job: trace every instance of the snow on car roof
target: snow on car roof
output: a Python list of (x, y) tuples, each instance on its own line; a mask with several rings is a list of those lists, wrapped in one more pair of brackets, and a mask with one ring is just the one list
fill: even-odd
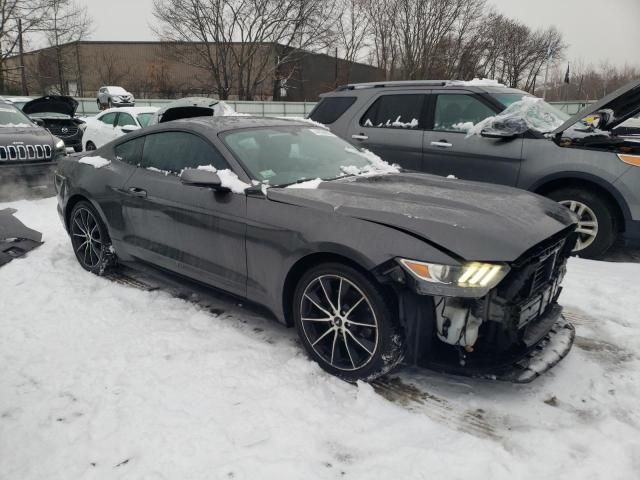
[(99, 114), (102, 115), (109, 113), (126, 112), (135, 115), (142, 113), (155, 113), (159, 107), (146, 106), (144, 107), (116, 107), (104, 110)]
[(107, 86), (106, 88), (112, 93), (121, 93), (128, 94), (129, 92), (125, 89), (123, 87), (117, 86)]

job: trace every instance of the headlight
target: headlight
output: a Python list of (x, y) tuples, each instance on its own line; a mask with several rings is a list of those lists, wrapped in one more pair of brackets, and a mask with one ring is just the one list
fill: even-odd
[(485, 295), (488, 291), (498, 285), (507, 274), (509, 270), (508, 265), (496, 263), (472, 262), (457, 266), (428, 263), (406, 259), (399, 259), (400, 265), (422, 284), (422, 288), (417, 288), (423, 293), (430, 293), (447, 296), (466, 296), (477, 297)]
[(121, 98), (119, 97), (121, 96), (113, 96), (112, 99), (113, 100), (117, 102), (119, 102)]
[(640, 166), (640, 155), (622, 154), (618, 154), (619, 159), (623, 162), (629, 164), (629, 165)]
[(58, 150), (64, 150), (65, 148), (65, 144), (63, 140), (59, 138), (55, 145), (55, 149)]

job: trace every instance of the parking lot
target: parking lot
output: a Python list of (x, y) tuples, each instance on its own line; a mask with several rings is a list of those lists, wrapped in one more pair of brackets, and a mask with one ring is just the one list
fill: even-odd
[(186, 290), (142, 277), (99, 277), (85, 273), (78, 265), (56, 213), (54, 198), (2, 203), (0, 208), (13, 207), (24, 224), (44, 232), (44, 245), (0, 269), (0, 301), (0, 326), (4, 333), (0, 341), (0, 451), (14, 453), (0, 456), (0, 478), (247, 478), (429, 478), (433, 477), (510, 479), (571, 478), (632, 479), (640, 467), (640, 418), (636, 400), (640, 395), (640, 330), (637, 319), (640, 302), (634, 286), (640, 271), (637, 251), (615, 250), (608, 261), (571, 260), (560, 302), (577, 329), (576, 345), (565, 361), (529, 385), (519, 385), (451, 376), (411, 368), (371, 384), (350, 385), (326, 374), (305, 355), (293, 331), (286, 329), (259, 310), (204, 289)]

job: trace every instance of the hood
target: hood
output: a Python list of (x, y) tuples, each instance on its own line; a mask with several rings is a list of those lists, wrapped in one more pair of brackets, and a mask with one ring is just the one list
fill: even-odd
[(53, 137), (51, 133), (44, 128), (36, 127), (2, 127), (0, 130), (0, 146), (4, 146), (24, 144), (24, 145), (33, 144), (53, 144)]
[(600, 111), (605, 111), (608, 116), (606, 124), (598, 128), (601, 130), (611, 130), (628, 119), (637, 115), (640, 111), (640, 80), (634, 80), (596, 102), (588, 106), (570, 118), (555, 130), (551, 133), (555, 135), (563, 132), (586, 117), (591, 115)]
[(35, 99), (25, 104), (22, 109), (25, 114), (29, 115), (49, 112), (67, 115), (73, 117), (79, 104), (76, 100), (68, 96), (61, 96), (53, 95)]
[(370, 177), (354, 177), (322, 183), (317, 189), (290, 188), (271, 188), (267, 190), (269, 200), (323, 210), (388, 226), (417, 236), (465, 260), (512, 262), (532, 247), (572, 225), (575, 221), (568, 209), (548, 199), (522, 190), (494, 185), (445, 178), (426, 174), (401, 173)]

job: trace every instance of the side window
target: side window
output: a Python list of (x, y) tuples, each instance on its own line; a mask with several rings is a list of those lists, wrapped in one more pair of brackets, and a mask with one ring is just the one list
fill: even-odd
[(120, 112), (119, 114), (117, 126), (123, 127), (124, 126), (129, 126), (131, 125), (136, 126), (136, 122), (135, 121), (131, 115), (127, 113)]
[(310, 115), (310, 119), (323, 124), (331, 124), (338, 120), (351, 106), (356, 101), (356, 97), (329, 97), (323, 99), (313, 110)]
[(461, 94), (441, 94), (437, 96), (434, 115), (434, 130), (439, 131), (454, 131), (465, 132), (479, 122), (488, 117), (497, 114), (490, 107), (471, 95)]
[(220, 153), (212, 146), (204, 140), (196, 135), (184, 132), (163, 132), (146, 136), (141, 165), (146, 168), (153, 168), (178, 174), (185, 168), (196, 168), (200, 166), (212, 165), (217, 169), (228, 169), (226, 162)]
[(114, 152), (117, 159), (133, 165), (139, 165), (142, 160), (142, 154), (145, 141), (145, 137), (139, 137), (120, 144), (114, 147)]
[(425, 95), (419, 94), (408, 94), (406, 95), (385, 95), (378, 98), (361, 119), (360, 125), (367, 127), (410, 129), (417, 129), (422, 128), (421, 116), (425, 99)]
[(100, 121), (105, 124), (111, 126), (113, 126), (114, 123), (116, 118), (117, 113), (113, 112), (112, 113), (108, 113), (99, 118), (99, 122)]

